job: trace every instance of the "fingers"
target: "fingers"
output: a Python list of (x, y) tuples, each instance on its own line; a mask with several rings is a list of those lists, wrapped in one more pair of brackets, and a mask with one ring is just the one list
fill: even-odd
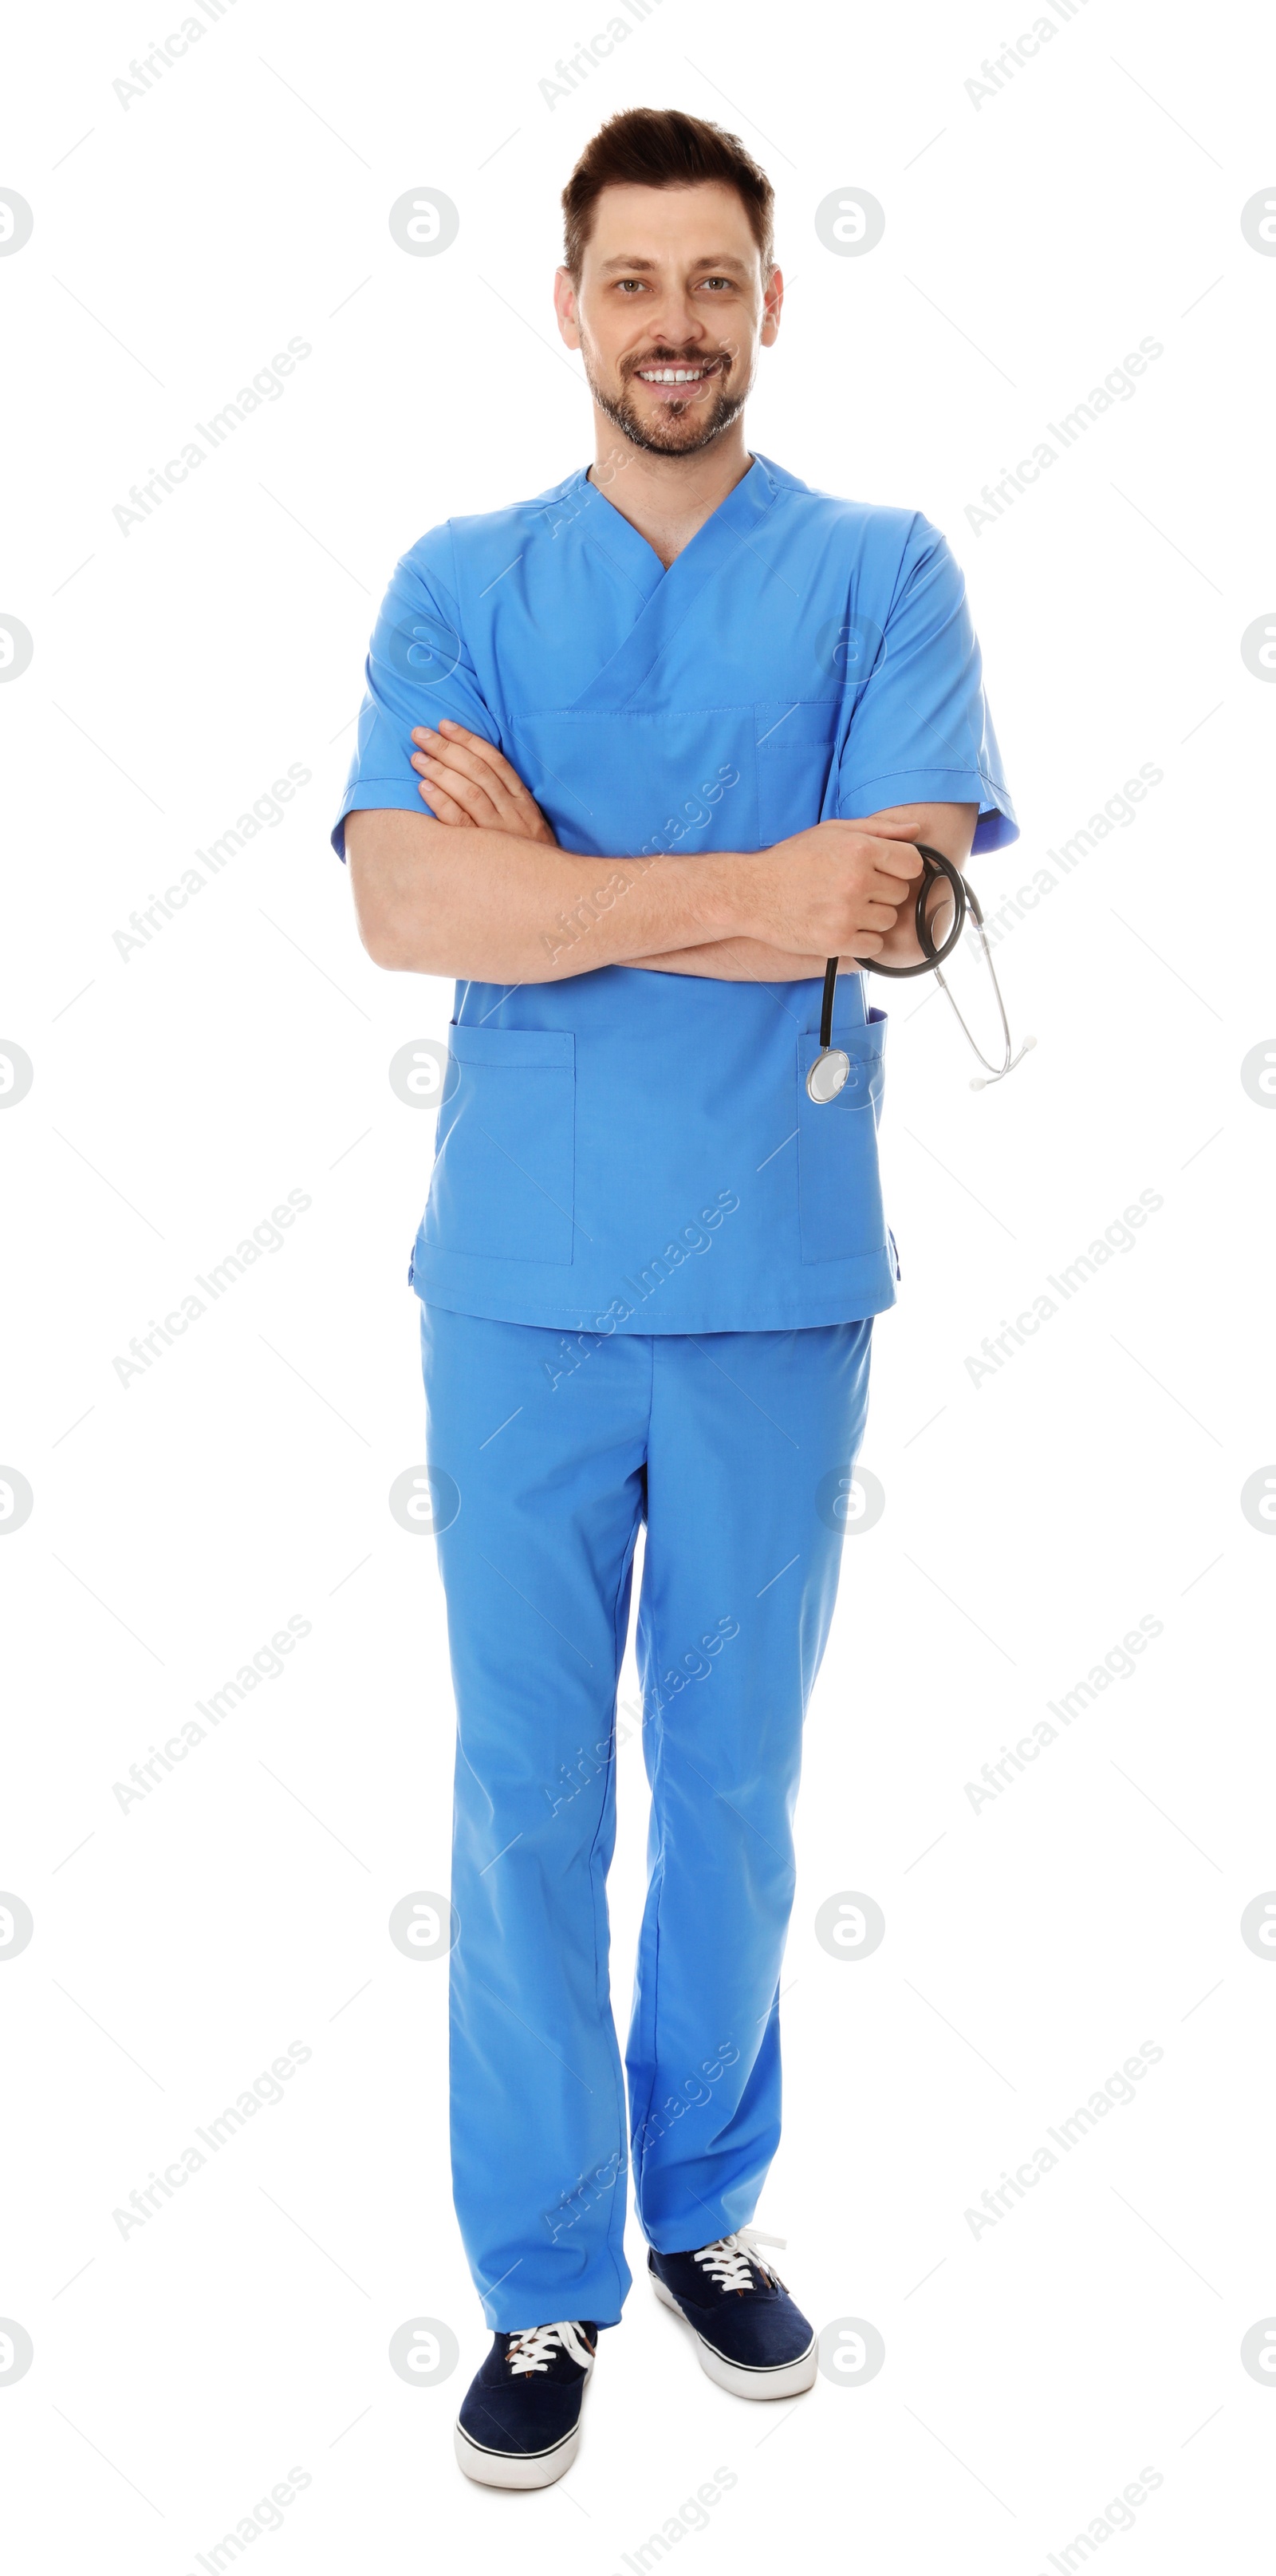
[(883, 889), (884, 899), (900, 902), (916, 888), (923, 875), (923, 865), (919, 856), (914, 867), (908, 868), (901, 854), (898, 858), (875, 861), (872, 872), (871, 887), (873, 892)]
[[(857, 831), (861, 851), (872, 867), (875, 878), (886, 878), (906, 889), (917, 884), (924, 872), (924, 864), (918, 848), (911, 842), (878, 834), (858, 826), (852, 826)], [(897, 893), (894, 900), (902, 900)]]
[(500, 818), (489, 800), (471, 782), (424, 757), (419, 764), (421, 772), (418, 782), (420, 792), (440, 820), (450, 821), (458, 817), (468, 825), (499, 829)]
[(860, 889), (873, 898), (900, 906), (917, 886), (924, 873), (924, 863), (915, 844), (877, 833), (857, 822), (838, 819), (809, 828), (809, 837), (854, 866)]
[(459, 748), (441, 740), (427, 729), (420, 729), (412, 738), (424, 745), (412, 755), (412, 764), (433, 805), (436, 786), (453, 804), (458, 805), (469, 823), (499, 829), (502, 819), (495, 773), (486, 773), (473, 754), (461, 754)]
[(871, 816), (863, 819), (856, 827), (873, 845), (875, 854), (885, 849), (890, 854), (884, 863), (901, 869), (908, 868), (914, 877), (919, 873), (921, 864), (918, 844), (931, 841), (925, 808), (899, 809), (897, 813)]
[(474, 818), (440, 788), (432, 779), (422, 778), (418, 780), (419, 792), (436, 819), (447, 824), (473, 826)]
[(441, 719), (439, 729), (416, 728), (411, 739), (419, 746), (411, 762), (431, 791), (436, 786), (462, 810), (466, 819), (474, 825), (500, 829), (525, 837), (547, 837), (540, 810), (512, 767), (497, 747), (453, 720)]
[(869, 885), (865, 888), (861, 899), (871, 906), (887, 906), (896, 912), (907, 905), (911, 910), (915, 902), (915, 884), (875, 871)]
[(466, 780), (487, 796), (495, 809), (502, 804), (522, 802), (530, 806), (532, 801), (520, 778), (497, 748), (452, 720), (442, 719), (438, 732), (428, 728), (416, 728), (411, 739), (420, 746), (420, 756), (413, 765), (421, 766), (421, 759), (429, 759)]
[(448, 749), (455, 747), (457, 756), (466, 755), (477, 759), (479, 763), (495, 773), (496, 778), (509, 793), (532, 801), (520, 777), (498, 747), (453, 720), (444, 718), (440, 722), (440, 732)]

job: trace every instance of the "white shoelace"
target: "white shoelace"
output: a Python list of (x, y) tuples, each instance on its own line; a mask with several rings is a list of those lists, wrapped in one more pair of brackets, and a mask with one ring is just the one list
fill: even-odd
[(784, 2248), (787, 2240), (745, 2227), (694, 2253), (693, 2258), (723, 2290), (744, 2291), (753, 2288), (750, 2266), (753, 2262), (776, 2285), (780, 2287), (775, 2269), (757, 2249), (763, 2244)]
[(568, 2320), (519, 2331), (512, 2337), (506, 2357), (512, 2372), (517, 2375), (537, 2371), (547, 2371), (557, 2346), (588, 2370), (592, 2364), (593, 2356), (587, 2345), (578, 2339), (576, 2324)]

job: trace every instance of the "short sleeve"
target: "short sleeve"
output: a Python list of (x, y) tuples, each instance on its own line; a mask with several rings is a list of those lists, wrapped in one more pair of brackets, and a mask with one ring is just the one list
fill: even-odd
[(438, 725), (440, 717), (451, 718), (495, 743), (500, 732), (484, 700), (460, 628), (460, 612), (437, 568), (448, 542), (445, 527), (422, 541), (397, 564), (375, 624), (365, 665), (365, 694), (359, 716), (357, 743), (340, 810), (330, 838), (338, 856), (344, 859), (344, 822), (350, 811), (392, 808), (417, 812), (430, 811), (420, 793), (418, 774), (412, 767), (412, 728)]
[(981, 657), (966, 598), (964, 578), (942, 534), (920, 515), (914, 522), (875, 662), (851, 718), (840, 760), (836, 812), (849, 820), (899, 804), (942, 801), (979, 804), (973, 847), (975, 852), (1006, 846), (1019, 838), (1019, 826), (1003, 779), (1001, 758), (983, 689)]

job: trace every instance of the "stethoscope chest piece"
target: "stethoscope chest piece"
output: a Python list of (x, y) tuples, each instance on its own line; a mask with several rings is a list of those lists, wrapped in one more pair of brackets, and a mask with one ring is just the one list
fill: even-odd
[(818, 1105), (825, 1105), (833, 1100), (844, 1087), (850, 1072), (850, 1058), (844, 1050), (826, 1043), (809, 1068), (806, 1078), (806, 1086), (810, 1099)]

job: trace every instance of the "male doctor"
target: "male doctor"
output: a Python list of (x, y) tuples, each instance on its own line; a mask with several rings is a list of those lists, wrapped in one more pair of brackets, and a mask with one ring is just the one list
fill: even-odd
[[(836, 1508), (862, 1441), (873, 1317), (893, 1304), (899, 1271), (877, 1177), (885, 1015), (869, 1008), (856, 961), (915, 962), (919, 841), (958, 861), (1016, 838), (960, 574), (941, 535), (919, 512), (829, 497), (745, 446), (743, 412), (760, 349), (776, 342), (784, 284), (772, 257), (772, 187), (735, 137), (676, 110), (617, 115), (588, 145), (564, 193), (566, 249), (554, 292), (561, 338), (580, 354), (594, 405), (596, 460), (530, 501), (434, 526), (397, 564), (371, 643), (357, 751), (336, 829), (366, 950), (386, 969), (458, 978), (430, 1191), (408, 1274), (417, 1296), (458, 1724), (454, 1828), (451, 2122), (455, 2208), (494, 2344), (461, 2405), (455, 2445), (467, 2475), (505, 2488), (544, 2486), (571, 2464), (600, 2328), (618, 2323), (631, 2278), (622, 2245), (630, 2170), (653, 2292), (689, 2325), (704, 2370), (744, 2399), (786, 2397), (813, 2384), (817, 2338), (749, 2228), (781, 2128), (778, 1984), (795, 1879), (792, 1828), (804, 1714), (830, 1627), (842, 1540)], [(650, 1794), (649, 1877), (624, 2071), (609, 2000), (606, 1879), (613, 1848), (616, 1704), (636, 1535), (647, 1526), (637, 1637)], [(834, 1101), (809, 1097), (825, 958), (841, 958), (834, 1032), (851, 1072)]]

